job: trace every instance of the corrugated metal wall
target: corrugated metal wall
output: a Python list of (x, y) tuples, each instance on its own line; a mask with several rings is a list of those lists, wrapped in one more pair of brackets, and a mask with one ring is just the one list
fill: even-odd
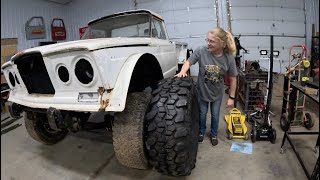
[(68, 10), (66, 13), (66, 20), (69, 25), (68, 32), (69, 35), (67, 39), (70, 40), (78, 40), (80, 39), (79, 32), (79, 28), (82, 27), (86, 26), (88, 22), (94, 19), (108, 15), (114, 13), (133, 9), (133, 1), (131, 0), (116, 0), (118, 1), (110, 0), (74, 0), (74, 1), (67, 5), (65, 6)]
[[(50, 29), (52, 18), (65, 18), (66, 16), (65, 12), (67, 12), (67, 8), (65, 6), (54, 3), (48, 2), (41, 0), (1, 0), (1, 38), (18, 38), (18, 51), (29, 48), (38, 46), (40, 41), (51, 41), (51, 33)], [(26, 39), (25, 30), (25, 24), (32, 16), (41, 16), (44, 18), (46, 29), (46, 39), (28, 40)]]
[(207, 31), (212, 28), (217, 26), (216, 19), (216, 14), (214, 1), (203, 0), (199, 0), (195, 3), (194, 1), (188, 0), (182, 0), (178, 1), (170, 0), (152, 0), (154, 1), (146, 0), (138, 0), (136, 8), (139, 9), (149, 9), (161, 15), (165, 20), (166, 25), (167, 29), (170, 39), (173, 39), (181, 41), (190, 43), (191, 47), (195, 48), (198, 46), (203, 44)]
[[(67, 40), (79, 40), (79, 28), (85, 26), (90, 20), (121, 11), (144, 8), (152, 10), (162, 15), (166, 23), (169, 37), (176, 41), (188, 42), (190, 48), (194, 49), (199, 46), (205, 44), (205, 40), (206, 32), (211, 28), (217, 26), (217, 20), (219, 21), (219, 25), (225, 29), (228, 27), (226, 8), (226, 0), (199, 0), (195, 1), (191, 0), (119, 0), (115, 1), (109, 0), (75, 0), (67, 5), (61, 5), (40, 0), (1, 0), (1, 38), (8, 38), (17, 37), (19, 42), (18, 49), (19, 50), (37, 46), (39, 41), (51, 41), (51, 37), (50, 26), (52, 18), (59, 17), (63, 19), (67, 28)], [(231, 25), (233, 34), (237, 35), (242, 34), (241, 41), (242, 46), (250, 50), (250, 54), (244, 54), (244, 59), (251, 60), (255, 60), (259, 59), (259, 49), (269, 49), (269, 37), (261, 35), (276, 35), (274, 48), (280, 51), (280, 61), (275, 62), (275, 71), (279, 72), (283, 72), (288, 60), (288, 49), (293, 44), (307, 44), (310, 48), (311, 36), (311, 24), (315, 23), (319, 32), (319, 1), (317, 0), (249, 0), (230, 0), (231, 8)], [(26, 40), (24, 29), (24, 25), (28, 19), (33, 16), (43, 16), (46, 22), (47, 38), (39, 40)], [(197, 66), (190, 70), (192, 75), (197, 75)]]
[[(278, 50), (280, 54), (279, 58), (274, 60), (274, 72), (286, 72), (284, 67), (288, 65), (289, 55), (289, 49), (292, 44), (305, 44), (306, 31), (305, 20), (305, 14), (304, 1), (300, 0), (257, 0), (254, 2), (250, 0), (245, 0), (239, 1), (235, 0), (231, 0), (231, 21), (232, 33), (237, 36), (241, 34), (240, 42), (242, 46), (249, 50), (249, 54), (241, 54), (244, 56), (244, 60), (259, 60), (260, 56), (259, 54), (260, 50), (270, 50), (270, 37), (267, 35), (274, 35), (274, 50)], [(260, 65), (268, 69), (268, 64), (267, 60), (260, 60)]]
[[(237, 36), (241, 34), (241, 42), (242, 46), (249, 50), (249, 54), (240, 53), (243, 56), (242, 61), (247, 60), (259, 60), (263, 68), (268, 68), (269, 64), (267, 60), (260, 59), (260, 49), (270, 49), (270, 37), (267, 35), (274, 35), (274, 50), (280, 51), (280, 56), (274, 60), (274, 72), (285, 72), (285, 68), (288, 64), (289, 56), (289, 47), (294, 44), (311, 45), (311, 22), (316, 23), (319, 28), (318, 22), (312, 12), (319, 11), (319, 2), (315, 0), (254, 0), (256, 1), (248, 0), (229, 0), (231, 7), (230, 11), (231, 21), (231, 29), (233, 34)], [(201, 0), (197, 1), (187, 0), (181, 0), (177, 1), (171, 0), (137, 0), (136, 8), (143, 8), (152, 10), (162, 15), (166, 22), (169, 35), (173, 40), (183, 41), (188, 43), (190, 47), (194, 49), (199, 46), (205, 44), (204, 39), (208, 30), (213, 27), (217, 26), (217, 20), (220, 26), (226, 30), (228, 29), (227, 0)], [(196, 66), (191, 69), (191, 75), (196, 75), (198, 71)]]

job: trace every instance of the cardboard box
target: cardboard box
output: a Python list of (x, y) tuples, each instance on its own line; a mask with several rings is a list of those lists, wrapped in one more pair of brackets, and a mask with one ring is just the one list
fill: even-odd
[(1, 46), (8, 45), (17, 45), (18, 43), (18, 39), (16, 38), (5, 38), (1, 39)]
[(1, 84), (6, 83), (7, 83), (7, 82), (3, 74), (1, 74)]
[[(1, 66), (6, 62), (10, 60), (13, 55), (17, 53), (17, 45), (18, 41), (17, 38), (4, 38), (6, 39), (1, 39)], [(3, 83), (7, 83), (5, 78), (3, 74), (1, 74), (1, 84)]]

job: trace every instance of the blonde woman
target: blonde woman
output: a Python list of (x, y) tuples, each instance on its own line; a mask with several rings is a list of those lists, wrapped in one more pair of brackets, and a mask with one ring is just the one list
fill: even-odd
[(189, 58), (183, 65), (181, 71), (174, 77), (186, 77), (188, 69), (197, 62), (199, 63), (199, 71), (197, 83), (198, 97), (199, 97), (198, 101), (200, 109), (200, 122), (199, 137), (198, 139), (199, 143), (203, 143), (206, 126), (206, 116), (209, 104), (210, 104), (211, 114), (211, 142), (214, 147), (218, 144), (217, 133), (218, 135), (219, 116), (220, 108), (224, 92), (224, 75), (228, 72), (230, 76), (230, 88), (229, 97), (227, 101), (227, 106), (232, 107), (234, 104), (237, 76), (238, 75), (235, 60), (236, 47), (233, 36), (228, 32), (225, 31), (221, 28), (217, 27), (209, 31), (206, 39), (207, 45), (197, 48)]

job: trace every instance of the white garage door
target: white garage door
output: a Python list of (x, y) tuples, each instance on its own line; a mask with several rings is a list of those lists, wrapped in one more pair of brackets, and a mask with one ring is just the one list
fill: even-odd
[[(280, 51), (280, 56), (274, 59), (274, 72), (285, 72), (285, 67), (288, 66), (289, 56), (289, 48), (293, 45), (304, 45), (306, 40), (305, 9), (304, 0), (240, 0), (229, 0), (231, 7), (230, 11), (231, 21), (231, 27), (232, 33), (236, 36), (241, 35), (240, 41), (242, 46), (249, 50), (249, 54), (243, 54), (242, 50), (239, 55), (243, 55), (242, 63), (246, 60), (252, 61), (260, 59), (259, 50), (270, 50), (270, 35), (274, 35), (274, 50)], [(158, 13), (164, 18), (170, 39), (178, 41), (187, 42), (192, 49), (205, 44), (205, 37), (208, 30), (217, 26), (216, 3), (218, 2), (217, 6), (220, 11), (218, 17), (220, 26), (227, 30), (227, 0), (199, 0), (195, 1), (189, 0), (137, 0), (136, 9), (149, 9)], [(198, 71), (197, 66), (191, 67), (191, 75), (197, 75)], [(268, 68), (268, 63), (264, 62), (260, 65), (264, 68)]]
[[(306, 29), (305, 22), (305, 15), (304, 0), (254, 0), (256, 1), (248, 0), (230, 0), (231, 10), (231, 28), (234, 35), (241, 35), (240, 41), (242, 46), (249, 50), (249, 54), (245, 54), (241, 51), (240, 55), (244, 55), (243, 60), (259, 60), (260, 56), (259, 55), (260, 50), (270, 50), (270, 39), (269, 35), (274, 35), (274, 50), (278, 50), (280, 54), (279, 58), (274, 58), (274, 72), (285, 72), (285, 67), (288, 66), (289, 56), (289, 47), (296, 44), (300, 46), (305, 44)], [(260, 65), (265, 68), (268, 68), (268, 62), (264, 62)], [(301, 49), (295, 49), (297, 52)]]

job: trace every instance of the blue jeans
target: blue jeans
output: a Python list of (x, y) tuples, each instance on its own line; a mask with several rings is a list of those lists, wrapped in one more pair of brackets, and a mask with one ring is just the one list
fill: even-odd
[(211, 136), (217, 136), (218, 130), (219, 120), (220, 108), (223, 95), (216, 100), (217, 101), (211, 102), (207, 102), (203, 100), (199, 97), (198, 98), (199, 107), (200, 111), (200, 126), (199, 133), (200, 135), (204, 135), (205, 134), (206, 124), (206, 117), (208, 110), (208, 106), (210, 103), (211, 115)]

